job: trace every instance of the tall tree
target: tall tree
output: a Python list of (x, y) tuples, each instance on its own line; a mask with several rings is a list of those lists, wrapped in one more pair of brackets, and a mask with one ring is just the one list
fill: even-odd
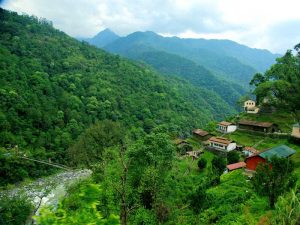
[(254, 188), (258, 194), (263, 196), (267, 196), (269, 200), (269, 204), (271, 208), (274, 208), (275, 203), (278, 197), (285, 192), (290, 190), (296, 183), (296, 178), (293, 173), (294, 169), (294, 164), (290, 159), (273, 157), (274, 158), (269, 159), (266, 163), (262, 163), (257, 167), (255, 175), (252, 180), (252, 183)]
[(300, 60), (300, 43), (294, 47), (297, 52), (297, 56), (293, 55), (292, 51), (288, 50), (284, 56), (277, 59), (275, 64), (268, 70), (263, 74), (258, 73), (254, 75), (253, 79), (251, 80), (250, 85), (254, 85), (256, 87), (254, 93), (257, 97), (258, 101), (261, 102), (265, 97), (268, 101), (268, 103), (274, 106), (278, 106), (283, 107), (291, 112), (298, 123), (300, 122)]

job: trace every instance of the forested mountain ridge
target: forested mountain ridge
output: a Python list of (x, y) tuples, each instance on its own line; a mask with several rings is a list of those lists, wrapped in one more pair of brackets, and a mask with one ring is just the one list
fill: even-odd
[(266, 70), (275, 60), (279, 55), (273, 54), (266, 50), (255, 49), (227, 40), (186, 39), (182, 39), (177, 37), (163, 37), (153, 32), (148, 31), (146, 32), (136, 32), (128, 35), (128, 36), (119, 38), (104, 47), (106, 50), (129, 57), (135, 57), (133, 49), (134, 49), (138, 52), (152, 50), (163, 51), (177, 55), (193, 61), (198, 64), (210, 70), (219, 76), (229, 80), (238, 82), (247, 86), (254, 72)]
[[(147, 51), (138, 53), (136, 49), (132, 49), (135, 53), (133, 57), (135, 59), (146, 63), (150, 65), (154, 68), (159, 72), (168, 76), (177, 76), (185, 79), (189, 81), (197, 87), (205, 87), (205, 88), (215, 92), (218, 95), (231, 106), (235, 108), (237, 100), (242, 97), (241, 96), (246, 94), (246, 90), (241, 86), (235, 83), (220, 79), (213, 74), (208, 70), (202, 66), (198, 65), (192, 61), (180, 56), (160, 51)], [(130, 54), (130, 52), (127, 53)]]
[(0, 49), (1, 55), (0, 84), (0, 146), (5, 147), (17, 145), (22, 148), (41, 148), (57, 159), (63, 160), (65, 156), (64, 151), (82, 131), (97, 120), (108, 119), (121, 122), (129, 129), (141, 129), (141, 132), (149, 132), (154, 128), (160, 125), (165, 125), (166, 129), (178, 133), (187, 132), (193, 127), (202, 126), (214, 118), (219, 118), (234, 113), (234, 109), (213, 92), (205, 89), (197, 88), (185, 81), (174, 78), (167, 78), (152, 71), (147, 67), (143, 67), (114, 55), (80, 42), (53, 28), (51, 22), (28, 16), (20, 16), (13, 12), (9, 12), (1, 9), (0, 14)]

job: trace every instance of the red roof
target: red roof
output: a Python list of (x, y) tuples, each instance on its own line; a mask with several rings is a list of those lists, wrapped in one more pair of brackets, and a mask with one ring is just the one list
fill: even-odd
[(240, 162), (236, 163), (227, 165), (227, 168), (229, 171), (241, 168), (246, 167), (246, 163), (244, 162)]

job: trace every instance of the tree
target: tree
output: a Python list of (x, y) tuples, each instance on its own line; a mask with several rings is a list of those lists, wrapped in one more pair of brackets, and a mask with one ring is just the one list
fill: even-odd
[(99, 162), (102, 158), (105, 149), (109, 147), (120, 145), (125, 133), (122, 127), (119, 123), (107, 120), (99, 121), (89, 128), (79, 137), (77, 141), (73, 146), (68, 149), (68, 154), (72, 164), (79, 165), (81, 164), (90, 165), (94, 162)]
[(226, 159), (222, 157), (218, 156), (214, 156), (213, 160), (212, 161), (212, 169), (215, 170), (220, 176), (223, 173), (226, 167)]
[(250, 83), (250, 84), (255, 86), (254, 94), (256, 95), (258, 101), (261, 102), (265, 97), (268, 101), (268, 104), (272, 105), (276, 107), (280, 106), (291, 112), (298, 123), (300, 122), (300, 88), (299, 90), (300, 82), (300, 43), (294, 47), (297, 52), (297, 56), (294, 56), (291, 50), (288, 50), (284, 56), (277, 59), (275, 64), (268, 70), (264, 74), (256, 73)]
[(236, 163), (239, 162), (240, 156), (238, 152), (234, 151), (230, 151), (227, 155), (227, 158), (228, 164)]
[(275, 210), (273, 214), (272, 215), (272, 224), (277, 225), (287, 224), (291, 225), (295, 225), (299, 224), (300, 218), (300, 193), (298, 193), (293, 190), (290, 191), (283, 196), (279, 197), (277, 202), (275, 206)]
[(207, 161), (203, 158), (201, 158), (199, 159), (197, 164), (199, 169), (201, 170), (205, 168), (207, 163)]
[(275, 203), (278, 197), (282, 194), (290, 190), (296, 183), (296, 178), (293, 174), (294, 166), (293, 162), (291, 160), (284, 158), (280, 158), (274, 157), (270, 159), (265, 163), (258, 164), (255, 175), (252, 180), (253, 187), (258, 194), (263, 196), (267, 196), (269, 200), (269, 204), (271, 208), (274, 208)]

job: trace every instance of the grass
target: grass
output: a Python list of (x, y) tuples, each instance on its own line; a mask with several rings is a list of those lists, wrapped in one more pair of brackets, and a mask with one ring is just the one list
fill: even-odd
[(293, 116), (289, 113), (280, 111), (269, 114), (251, 114), (243, 113), (240, 115), (240, 119), (253, 120), (261, 122), (267, 122), (276, 123), (279, 127), (282, 132), (287, 133), (291, 133), (292, 129), (292, 125), (295, 123), (294, 120)]

